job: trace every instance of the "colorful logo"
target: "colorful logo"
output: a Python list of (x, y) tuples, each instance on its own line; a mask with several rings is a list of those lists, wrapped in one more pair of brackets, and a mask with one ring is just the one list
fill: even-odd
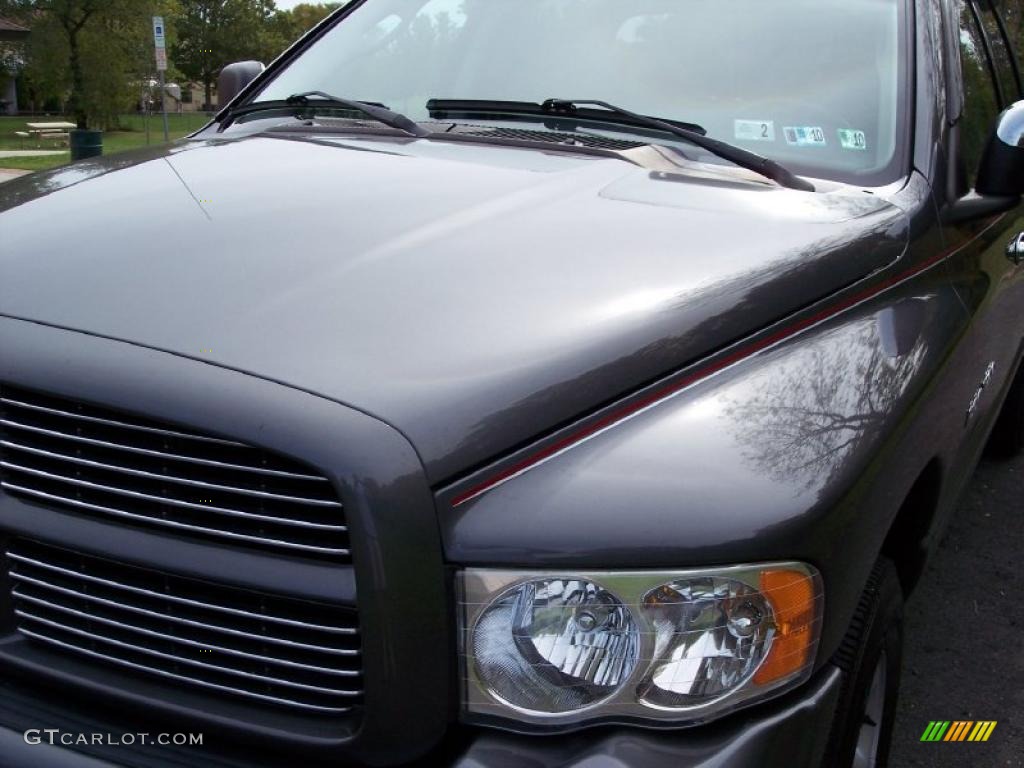
[(979, 742), (988, 740), (998, 721), (930, 721), (920, 739), (923, 742), (933, 742), (942, 741), (953, 742), (974, 741)]

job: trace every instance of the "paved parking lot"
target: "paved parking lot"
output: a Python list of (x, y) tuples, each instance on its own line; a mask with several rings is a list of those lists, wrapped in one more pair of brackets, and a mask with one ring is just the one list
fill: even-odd
[[(1024, 549), (1024, 459), (1011, 462), (982, 462), (939, 550), (935, 554), (922, 581), (907, 606), (904, 666), (891, 767), (999, 768), (1024, 766), (1024, 570), (1021, 560)], [(920, 743), (919, 738), (930, 720), (998, 720), (988, 743)]]

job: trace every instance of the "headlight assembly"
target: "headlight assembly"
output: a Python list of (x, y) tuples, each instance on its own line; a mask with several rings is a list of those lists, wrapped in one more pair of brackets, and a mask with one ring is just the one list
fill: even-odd
[(822, 609), (822, 589), (818, 572), (799, 562), (657, 573), (632, 571), (561, 573), (471, 569), (460, 573), (460, 649), (465, 710), (469, 719), (488, 720), (497, 718), (557, 729), (589, 721), (651, 721), (665, 725), (704, 721), (799, 684), (810, 675), (817, 645)]

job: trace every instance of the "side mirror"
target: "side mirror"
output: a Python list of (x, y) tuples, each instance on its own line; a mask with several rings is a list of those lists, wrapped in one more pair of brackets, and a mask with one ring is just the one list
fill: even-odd
[(994, 133), (989, 140), (982, 158), (976, 188), (979, 195), (1003, 197), (1024, 195), (1024, 101), (1019, 101), (1008, 108), (999, 116)]
[(994, 132), (990, 137), (981, 160), (975, 190), (953, 203), (944, 211), (944, 221), (949, 224), (956, 224), (993, 216), (1012, 209), (1019, 205), (1024, 194), (1024, 100), (1009, 107), (998, 117)]
[(226, 66), (220, 71), (218, 78), (218, 108), (222, 109), (228, 104), (250, 83), (265, 69), (264, 63), (255, 61), (243, 61), (233, 63)]

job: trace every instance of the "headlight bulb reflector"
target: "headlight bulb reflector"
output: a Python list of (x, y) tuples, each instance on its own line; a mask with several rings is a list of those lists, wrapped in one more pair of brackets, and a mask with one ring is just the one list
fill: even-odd
[(638, 699), (648, 705), (674, 707), (698, 705), (718, 698), (743, 684), (750, 678), (768, 653), (774, 633), (774, 620), (771, 606), (757, 590), (739, 581), (717, 577), (706, 577), (668, 583), (648, 592), (643, 599), (643, 610), (655, 633), (655, 644), (651, 668), (638, 687)]
[(639, 656), (639, 632), (630, 612), (607, 590), (589, 581), (569, 578), (533, 580), (519, 584), (506, 591), (481, 614), (473, 634), (472, 650), (478, 678), (497, 698), (517, 708), (538, 713), (570, 712), (598, 702), (616, 691), (632, 674)]

